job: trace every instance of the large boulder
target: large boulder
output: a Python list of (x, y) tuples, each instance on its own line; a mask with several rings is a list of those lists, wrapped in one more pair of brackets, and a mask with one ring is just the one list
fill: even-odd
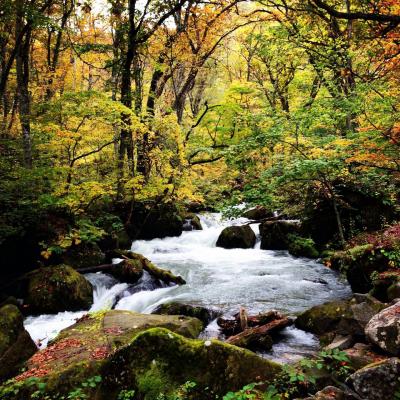
[(396, 399), (398, 393), (400, 389), (400, 384), (399, 380), (400, 374), (400, 360), (397, 358), (391, 358), (391, 359), (371, 364), (355, 372), (350, 378), (350, 380), (355, 390), (363, 400), (383, 400)]
[(23, 323), (23, 317), (18, 308), (14, 305), (9, 304), (0, 308), (0, 381), (8, 378), (15, 374), (25, 361), (31, 357), (37, 350), (36, 346), (29, 334), (25, 329)]
[(153, 312), (153, 314), (166, 315), (182, 315), (190, 317), (198, 318), (202, 322), (205, 327), (220, 314), (213, 310), (205, 308), (200, 306), (196, 306), (174, 302), (171, 303), (163, 304), (156, 308)]
[(290, 239), (291, 235), (297, 235), (300, 231), (300, 223), (293, 221), (280, 220), (276, 221), (266, 221), (260, 225), (261, 245), (261, 249), (266, 250), (287, 250), (290, 243)]
[(56, 266), (37, 269), (25, 275), (20, 281), (23, 287), (22, 291), (24, 302), (27, 307), (27, 311), (32, 314), (38, 314), (57, 313), (63, 311), (73, 311), (89, 309), (93, 302), (93, 289), (91, 284), (79, 273), (69, 266), (64, 265)]
[(194, 381), (203, 388), (207, 385), (210, 390), (218, 394), (223, 394), (232, 389), (241, 388), (244, 384), (260, 380), (270, 382), (281, 369), (278, 365), (258, 357), (253, 353), (215, 341), (204, 341), (189, 339), (197, 336), (201, 328), (201, 323), (198, 319), (178, 316), (143, 315), (130, 312), (114, 310), (85, 316), (74, 325), (61, 332), (48, 348), (38, 353), (28, 361), (28, 369), (15, 379), (20, 386), (18, 395), (9, 399), (18, 400), (27, 399), (34, 389), (29, 378), (35, 377), (46, 384), (46, 394), (66, 394), (73, 389), (81, 387), (81, 383), (94, 376), (100, 376), (103, 382), (95, 388), (83, 388), (87, 397), (102, 400), (116, 400), (122, 390), (135, 390), (139, 398), (156, 399), (160, 392), (167, 393), (176, 389), (188, 381)]
[(373, 317), (371, 319), (366, 326), (365, 333), (368, 338), (371, 342), (379, 347), (386, 353), (396, 356), (400, 356), (400, 301), (394, 305), (383, 310)]
[(242, 226), (233, 226), (225, 228), (221, 233), (216, 243), (217, 247), (227, 248), (225, 249), (241, 248), (246, 249), (254, 247), (256, 242), (256, 236), (255, 234), (249, 225), (244, 225)]
[[(160, 394), (171, 394), (188, 381), (195, 382), (199, 391), (195, 399), (199, 400), (215, 398), (222, 395), (231, 390), (236, 391), (251, 382), (262, 382), (267, 384), (273, 380), (281, 370), (280, 366), (270, 361), (264, 359), (249, 351), (214, 340), (205, 341), (197, 340), (190, 340), (163, 329), (152, 329), (138, 335), (131, 344), (115, 354), (104, 370), (104, 374), (110, 387), (117, 393), (120, 388), (136, 388), (139, 395), (146, 399), (153, 400), (158, 399)], [(126, 373), (121, 376), (116, 369), (121, 367)]]
[(387, 306), (368, 295), (356, 295), (350, 300), (340, 300), (326, 303), (321, 305), (315, 306), (299, 315), (295, 322), (296, 326), (301, 329), (320, 335), (332, 332), (343, 335), (350, 335), (363, 336), (365, 327), (368, 322), (373, 316)]

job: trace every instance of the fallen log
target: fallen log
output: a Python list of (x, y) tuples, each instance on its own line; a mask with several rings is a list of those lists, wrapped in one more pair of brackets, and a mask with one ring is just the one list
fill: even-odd
[[(230, 319), (218, 318), (217, 323), (221, 330), (224, 335), (229, 336), (236, 335), (244, 330), (241, 325), (240, 317), (240, 313), (234, 314), (234, 319)], [(274, 320), (283, 318), (283, 315), (276, 311), (269, 311), (269, 312), (257, 315), (247, 315), (247, 326), (249, 328), (267, 324), (268, 323)]]
[(283, 318), (276, 320), (270, 322), (264, 325), (248, 329), (234, 336), (231, 336), (226, 342), (233, 345), (240, 347), (247, 348), (255, 348), (270, 349), (272, 346), (272, 340), (270, 336), (271, 334), (281, 330), (290, 325), (291, 325), (292, 321), (287, 317), (283, 317)]
[[(152, 263), (148, 259), (141, 255), (130, 251), (118, 250), (113, 250), (106, 255), (109, 260), (117, 258), (124, 260), (119, 263), (112, 263), (86, 268), (76, 270), (81, 273), (102, 272), (108, 272), (112, 275), (114, 275), (114, 271), (122, 266), (124, 262), (128, 261), (131, 262), (133, 267), (136, 265), (137, 269), (142, 269), (148, 272), (153, 277), (167, 284), (173, 283), (175, 284), (182, 285), (187, 282), (180, 276), (176, 276), (170, 271), (159, 268)], [(118, 273), (117, 280), (121, 274)]]
[(109, 264), (105, 264), (83, 268), (77, 269), (76, 271), (82, 274), (91, 273), (104, 272), (108, 272), (114, 268), (115, 266), (116, 265), (111, 263)]

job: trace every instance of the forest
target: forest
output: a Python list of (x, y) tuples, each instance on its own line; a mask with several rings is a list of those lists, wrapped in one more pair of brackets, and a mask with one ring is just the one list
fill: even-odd
[(39, 0), (0, 0), (0, 398), (6, 400), (247, 400), (397, 400), (400, 396), (400, 0)]

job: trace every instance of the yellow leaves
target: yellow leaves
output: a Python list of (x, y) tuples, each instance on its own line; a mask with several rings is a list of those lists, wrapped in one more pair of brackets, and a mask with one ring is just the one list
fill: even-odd
[(346, 147), (350, 146), (353, 142), (352, 140), (344, 138), (340, 138), (336, 139), (332, 142), (331, 143), (332, 146)]

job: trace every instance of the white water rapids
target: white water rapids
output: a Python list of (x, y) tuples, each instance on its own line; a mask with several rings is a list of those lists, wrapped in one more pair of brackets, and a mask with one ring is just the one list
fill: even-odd
[[(95, 311), (112, 308), (117, 301), (115, 308), (145, 313), (150, 313), (161, 304), (175, 301), (188, 304), (199, 305), (221, 311), (226, 317), (237, 312), (240, 306), (246, 307), (250, 314), (268, 311), (274, 309), (293, 315), (313, 306), (330, 300), (350, 296), (350, 288), (339, 280), (337, 274), (313, 260), (292, 257), (285, 252), (259, 250), (259, 242), (254, 249), (224, 249), (214, 246), (223, 227), (248, 222), (244, 219), (222, 221), (220, 214), (209, 214), (200, 217), (204, 230), (185, 232), (179, 237), (134, 242), (132, 246), (133, 251), (144, 255), (157, 265), (171, 270), (174, 274), (181, 275), (186, 281), (187, 285), (166, 287), (154, 289), (148, 283), (148, 276), (144, 276), (136, 288), (117, 281), (105, 274), (87, 274), (87, 279), (94, 285), (94, 303), (90, 311)], [(66, 312), (55, 315), (44, 315), (26, 318), (25, 326), (35, 341), (41, 342), (43, 346), (61, 330), (74, 323), (85, 311), (80, 312)], [(283, 361), (294, 356), (312, 352), (318, 347), (316, 339), (311, 335), (291, 327), (282, 332), (282, 339), (267, 357)], [(202, 335), (203, 337), (218, 336), (217, 324), (213, 321)], [(258, 227), (255, 223), (252, 227), (258, 235)]]

